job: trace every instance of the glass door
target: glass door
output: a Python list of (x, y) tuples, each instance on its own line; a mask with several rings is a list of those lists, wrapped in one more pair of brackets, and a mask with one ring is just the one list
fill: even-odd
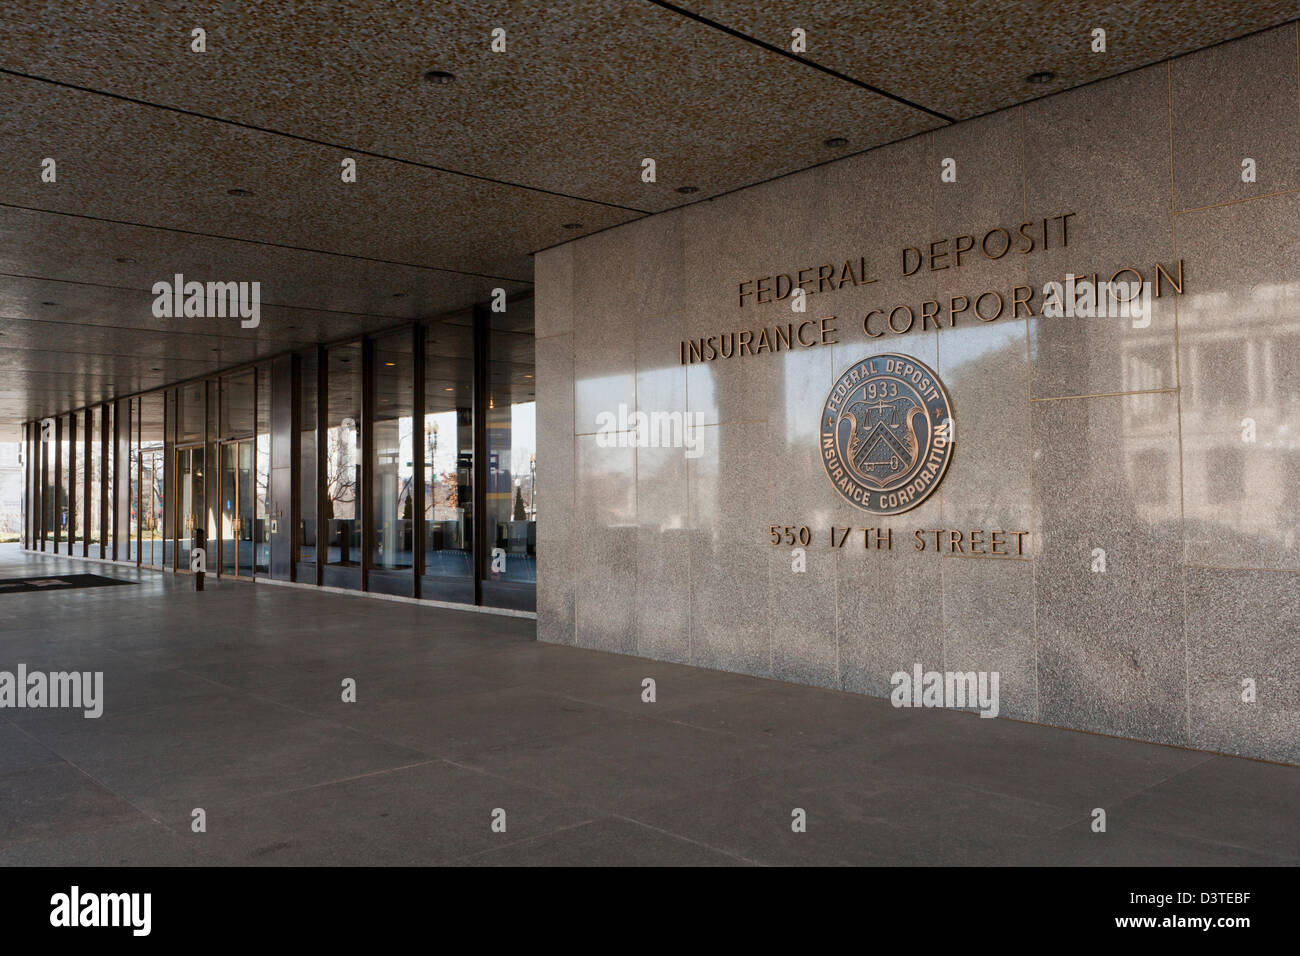
[(239, 513), (238, 536), (239, 542), (237, 576), (251, 578), (254, 572), (256, 529), (256, 519), (255, 446), (252, 440), (238, 441), (238, 495)]
[(203, 482), (204, 447), (180, 448), (176, 453), (177, 497), (176, 524), (174, 531), (176, 563), (176, 571), (190, 572), (191, 549), (196, 530), (203, 530), (204, 487)]
[(254, 550), (256, 523), (255, 451), (253, 439), (228, 442), (221, 445), (221, 525), (220, 558), (222, 575), (252, 578), (254, 570)]
[(162, 539), (165, 532), (163, 513), (164, 476), (163, 457), (164, 453), (162, 447), (142, 449), (140, 486), (141, 492), (140, 513), (140, 565), (160, 568), (164, 566), (163, 543)]

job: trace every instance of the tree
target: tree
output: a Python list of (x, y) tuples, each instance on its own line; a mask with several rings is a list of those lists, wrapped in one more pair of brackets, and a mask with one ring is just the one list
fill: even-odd
[(327, 484), (324, 505), (327, 520), (336, 518), (335, 503), (343, 504), (351, 504), (355, 501), (356, 481), (356, 469), (353, 463), (351, 436), (346, 433), (346, 429), (339, 427), (331, 427), (328, 432), (327, 441), (326, 472)]
[(513, 520), (518, 521), (522, 521), (526, 520), (526, 516), (522, 497), (521, 486), (516, 486), (516, 491), (514, 503), (514, 509)]

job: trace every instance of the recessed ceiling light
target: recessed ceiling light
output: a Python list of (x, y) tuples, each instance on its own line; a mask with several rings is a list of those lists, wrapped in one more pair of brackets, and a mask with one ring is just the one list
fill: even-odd
[(844, 137), (832, 137), (824, 140), (824, 145), (829, 148), (842, 148), (849, 145), (849, 140)]
[(390, 367), (395, 367), (397, 363), (393, 362), (384, 362), (385, 366)]
[(532, 379), (534, 375), (528, 374), (524, 374), (523, 378), (528, 379)]
[(574, 230), (583, 228), (583, 224), (580, 222), (571, 222), (563, 224), (562, 228), (569, 230)]
[(450, 392), (450, 391), (454, 391), (454, 387), (445, 387), (444, 390)]
[(252, 191), (248, 189), (236, 187), (227, 190), (228, 195), (236, 197), (250, 197), (254, 195)]
[(1026, 76), (1026, 82), (1033, 84), (1045, 84), (1050, 83), (1056, 79), (1056, 75), (1050, 71), (1039, 71)]
[(423, 79), (427, 82), (435, 84), (449, 84), (455, 80), (455, 75), (449, 72), (441, 70), (428, 70), (423, 75)]
[(699, 191), (699, 187), (689, 186), (682, 186), (677, 188), (676, 191), (681, 194), (692, 194)]

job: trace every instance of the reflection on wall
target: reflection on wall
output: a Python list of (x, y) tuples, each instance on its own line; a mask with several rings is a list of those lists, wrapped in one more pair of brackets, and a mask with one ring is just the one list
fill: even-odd
[(1293, 308), (1300, 295), (1300, 281), (1242, 286), (1189, 296), (1181, 306), (1180, 335), (1184, 357), (1182, 400), (1185, 507), (1189, 564), (1216, 564), (1211, 555), (1216, 547), (1256, 548), (1262, 566), (1280, 565), (1300, 547), (1300, 513), (1294, 498), (1300, 483), (1300, 438), (1292, 424), (1300, 419), (1300, 316)]

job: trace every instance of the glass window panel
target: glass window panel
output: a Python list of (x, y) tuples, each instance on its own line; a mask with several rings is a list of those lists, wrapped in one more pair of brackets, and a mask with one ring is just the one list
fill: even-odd
[(378, 570), (411, 570), (413, 563), (414, 505), (412, 441), (414, 380), (411, 329), (375, 339), (372, 355), (375, 396), (372, 503), (374, 524), (372, 567)]
[(24, 547), (32, 549), (35, 536), (33, 532), (36, 509), (33, 488), (32, 429), (31, 423), (24, 423), (22, 430), (22, 448), (23, 480), (22, 511), (24, 523)]
[(199, 382), (183, 386), (178, 389), (178, 444), (184, 444), (205, 441), (206, 404), (206, 392), (205, 383)]
[(223, 377), (221, 381), (220, 398), (220, 434), (222, 438), (248, 437), (253, 435), (255, 430), (254, 381), (253, 369), (237, 374)]
[(317, 510), (317, 447), (316, 443), (318, 364), (316, 352), (313, 350), (302, 355), (300, 404), (301, 408), (301, 429), (299, 437), (300, 477), (300, 522), (299, 533), (300, 561), (305, 564), (316, 564)]
[(140, 529), (141, 525), (140, 508), (140, 464), (141, 460), (140, 437), (140, 398), (130, 398), (128, 482), (129, 510), (128, 543), (127, 560), (138, 563), (140, 555)]
[(221, 397), (222, 390), (220, 379), (209, 379), (207, 390), (207, 421), (206, 425), (207, 435), (207, 441), (212, 442), (218, 441), (221, 437), (219, 432)]
[(85, 510), (86, 522), (84, 530), (84, 537), (86, 544), (86, 554), (91, 557), (100, 557), (99, 549), (100, 541), (100, 496), (101, 492), (100, 473), (101, 469), (100, 430), (100, 409), (94, 406), (85, 414), (86, 434), (89, 444), (89, 454), (86, 461), (88, 482), (89, 486)]
[(421, 597), (470, 603), (474, 602), (472, 462), (473, 436), (473, 348), (472, 313), (465, 312), (427, 326), (425, 342), (425, 412), (421, 438), (425, 481)]
[(359, 501), (361, 463), (360, 440), (362, 382), (362, 352), (359, 342), (328, 349), (328, 381), (326, 446), (326, 499), (323, 503), (327, 527), (328, 564), (349, 567), (361, 567), (361, 535)]
[(228, 443), (219, 446), (221, 459), (220, 470), (220, 508), (221, 514), (219, 548), (220, 552), (220, 574), (233, 575), (236, 569), (238, 550), (237, 532), (239, 523), (237, 502), (238, 498), (238, 443)]
[(141, 399), (140, 461), (141, 469), (140, 485), (141, 493), (140, 553), (142, 565), (161, 568), (164, 564), (163, 540), (165, 536), (164, 505), (165, 471), (164, 452), (165, 392), (159, 391), (146, 394)]
[(195, 530), (202, 529), (201, 503), (203, 498), (202, 474), (203, 448), (197, 445), (194, 449), (181, 449), (176, 452), (176, 475), (175, 479), (176, 493), (176, 566), (178, 571), (189, 571)]
[(100, 436), (107, 432), (107, 444), (101, 443), (101, 452), (104, 456), (100, 476), (104, 487), (102, 499), (107, 502), (107, 512), (102, 516), (101, 525), (103, 532), (103, 539), (101, 543), (101, 556), (106, 559), (112, 558), (111, 543), (113, 531), (115, 506), (114, 501), (114, 474), (113, 465), (116, 458), (113, 436), (113, 405), (105, 405), (100, 408), (102, 419)]
[(62, 554), (70, 554), (71, 540), (75, 512), (71, 510), (71, 469), (72, 465), (70, 436), (72, 431), (72, 416), (62, 416), (59, 420), (59, 448), (58, 523), (57, 530), (58, 546), (57, 551)]
[(506, 313), (489, 313), (487, 337), (486, 481), (485, 500), (489, 552), (484, 561), (485, 581), (497, 586), (484, 589), (484, 603), (530, 608), (535, 606), (536, 568), (536, 527), (535, 486), (536, 462), (535, 369), (532, 300), (511, 302)]
[[(206, 508), (206, 467), (207, 455), (206, 446), (197, 446), (190, 450), (190, 463), (191, 474), (188, 491), (189, 503), (188, 516), (189, 539), (193, 540), (201, 538), (201, 544), (204, 549), (204, 568), (213, 551), (207, 541)], [(187, 554), (179, 566), (187, 569), (190, 567), (190, 555)]]
[(255, 573), (269, 575), (271, 558), (271, 540), (270, 536), (272, 503), (269, 496), (270, 488), (271, 446), (270, 421), (270, 365), (260, 365), (256, 371), (256, 394), (257, 412), (256, 416), (255, 485), (254, 567)]
[(57, 497), (55, 490), (57, 449), (54, 419), (39, 421), (43, 492), (42, 496), (43, 512), (43, 521), (41, 551), (53, 551), (55, 547), (57, 524)]
[(85, 445), (85, 412), (76, 412), (69, 416), (70, 427), (69, 440), (71, 446), (69, 460), (69, 554), (84, 555), (86, 517), (85, 512), (85, 463), (84, 459)]

